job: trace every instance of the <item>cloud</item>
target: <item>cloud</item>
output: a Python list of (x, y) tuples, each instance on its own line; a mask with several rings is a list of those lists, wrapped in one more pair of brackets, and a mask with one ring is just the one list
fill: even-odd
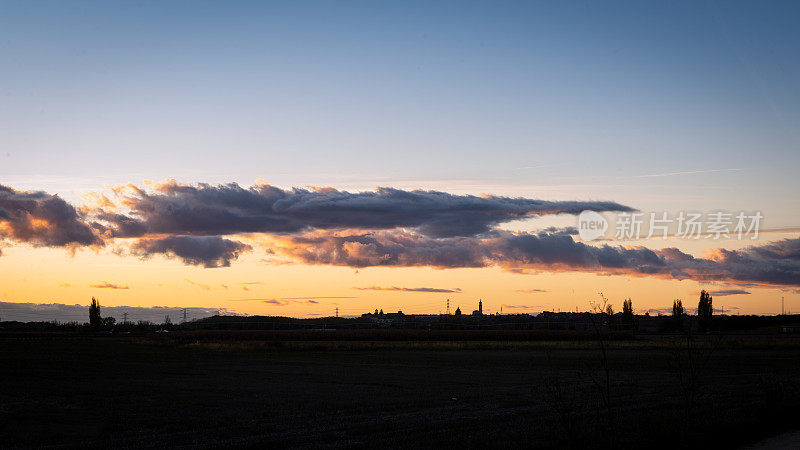
[(145, 238), (137, 240), (130, 248), (133, 253), (143, 258), (147, 258), (154, 254), (163, 254), (167, 256), (180, 258), (185, 264), (196, 265), (201, 265), (207, 268), (228, 267), (232, 260), (236, 260), (241, 253), (252, 250), (252, 247), (246, 244), (216, 236), (170, 236), (163, 238)]
[(383, 287), (374, 286), (370, 287), (355, 287), (352, 289), (361, 290), (388, 291), (416, 292), (431, 293), (461, 293), (461, 288), (448, 289), (425, 287), (408, 288), (404, 287), (398, 287), (394, 286), (390, 287)]
[(751, 293), (747, 291), (739, 289), (728, 289), (726, 290), (722, 290), (712, 291), (708, 292), (713, 296), (720, 296), (741, 295), (750, 295)]
[(536, 293), (545, 293), (549, 292), (548, 290), (540, 289), (519, 289), (514, 292), (521, 293), (531, 294)]
[(662, 173), (652, 174), (631, 176), (631, 178), (640, 178), (661, 177), (665, 177), (681, 175), (696, 174), (714, 173), (723, 172), (740, 171), (745, 170), (740, 168), (731, 168), (727, 169), (711, 169), (703, 170), (685, 171)]
[[(631, 211), (630, 207), (607, 201), (554, 201), (496, 196), (456, 195), (438, 191), (406, 190), (384, 187), (372, 191), (350, 192), (329, 188), (294, 189), (286, 190), (265, 184), (244, 188), (235, 183), (220, 185), (201, 184), (185, 185), (171, 180), (163, 183), (150, 183), (144, 188), (131, 184), (114, 187), (114, 202), (101, 192), (84, 195), (89, 202), (78, 210), (55, 195), (39, 192), (24, 192), (0, 185), (0, 237), (14, 241), (54, 247), (100, 246), (119, 238), (137, 238), (129, 247), (131, 253), (145, 259), (157, 253), (180, 260), (187, 264), (211, 268), (228, 266), (244, 252), (251, 250), (251, 246), (225, 236), (244, 234), (299, 235), (306, 237), (310, 231), (357, 230), (383, 232), (404, 229), (429, 238), (467, 238), (495, 233), (495, 227), (505, 222), (526, 217), (565, 213), (576, 214), (584, 210), (607, 211)], [(411, 258), (421, 264), (461, 267), (466, 261), (479, 259), (463, 246), (444, 240), (443, 245), (430, 255), (427, 264), (420, 253)], [(353, 250), (360, 245), (371, 245), (370, 238), (348, 237), (342, 244)], [(393, 248), (410, 244), (406, 242), (389, 243), (382, 239), (390, 255)], [(574, 234), (574, 229), (565, 229), (554, 233)], [(374, 265), (374, 261), (364, 261), (363, 266)]]
[(353, 299), (359, 297), (351, 296), (309, 296), (305, 297), (284, 297), (264, 299), (265, 298), (256, 298), (234, 299), (229, 300), (232, 301), (255, 301), (271, 303), (275, 303), (275, 301), (282, 302), (297, 302), (301, 301), (307, 303), (318, 303), (317, 299), (318, 300), (329, 299)]
[(400, 228), (413, 228), (423, 235), (438, 237), (469, 236), (486, 233), (499, 224), (528, 216), (566, 213), (577, 214), (584, 210), (607, 211), (632, 211), (630, 207), (607, 201), (552, 201), (494, 196), (455, 195), (439, 191), (407, 190), (383, 187), (370, 191), (352, 193), (331, 188), (299, 189), (285, 190), (265, 184), (244, 188), (234, 183), (215, 186), (207, 184), (188, 185), (167, 181), (147, 190), (131, 184), (114, 189), (127, 213), (110, 212), (100, 208), (95, 211), (97, 228), (108, 235), (118, 237), (140, 237), (149, 234), (193, 235), (200, 236), (248, 233), (295, 233), (318, 229), (322, 230), (347, 228), (377, 230)]
[[(315, 300), (311, 299), (296, 299), (292, 298), (282, 299), (277, 298), (275, 299), (270, 299), (260, 300), (264, 303), (271, 304), (278, 306), (285, 306), (291, 303), (310, 304), (319, 304), (319, 302)], [(321, 297), (324, 298), (342, 298), (340, 297)]]
[(503, 303), (502, 308), (509, 309), (537, 309), (537, 310), (542, 308), (541, 306), (535, 305), (510, 305), (504, 304)]
[(19, 191), (6, 186), (0, 185), (0, 238), (5, 238), (15, 242), (28, 243), (36, 246), (61, 247), (102, 246), (103, 242), (83, 219), (83, 214), (56, 195), (51, 195), (41, 191), (29, 192)]
[(499, 266), (509, 270), (523, 272), (533, 270), (560, 271), (580, 271), (604, 274), (727, 282), (740, 285), (789, 286), (800, 286), (800, 239), (786, 239), (758, 246), (753, 246), (738, 250), (716, 249), (708, 258), (700, 258), (673, 248), (653, 250), (644, 247), (594, 246), (575, 241), (571, 236), (545, 233), (534, 234), (497, 231), (484, 237), (433, 238), (416, 233), (404, 231), (343, 235), (315, 232), (304, 236), (289, 236), (274, 240), (271, 245), (274, 251), (280, 252), (309, 264), (324, 264), (356, 267), (379, 266), (426, 266), (438, 268), (454, 268)]
[(267, 298), (255, 298), (233, 299), (228, 301), (256, 301), (278, 306), (285, 306), (291, 303), (300, 304), (320, 304), (319, 300), (334, 299), (353, 299), (359, 297), (349, 296), (309, 296), (305, 297), (289, 297)]
[(125, 285), (120, 285), (114, 284), (104, 281), (105, 282), (90, 285), (91, 288), (100, 289), (120, 289), (124, 290), (129, 289), (129, 286)]
[(208, 285), (195, 282), (188, 279), (185, 279), (183, 280), (192, 285), (200, 288), (204, 290), (210, 290), (211, 288), (212, 287)]
[(298, 236), (272, 237), (268, 243), (272, 249), (308, 264), (323, 264), (356, 267), (385, 266), (426, 266), (442, 268), (485, 267), (489, 250), (480, 239), (461, 237), (439, 239), (429, 238), (415, 233), (379, 231), (371, 233), (339, 235), (323, 232), (316, 232)]
[(576, 227), (555, 227), (551, 226), (544, 229), (539, 232), (543, 233), (559, 235), (577, 235), (580, 233)]
[(145, 259), (157, 253), (182, 260), (186, 264), (207, 267), (227, 267), (252, 246), (225, 236), (240, 233), (259, 233), (268, 245), (268, 253), (304, 263), (361, 267), (380, 266), (458, 268), (498, 266), (521, 274), (539, 271), (572, 271), (731, 283), (740, 286), (800, 287), (800, 239), (787, 239), (736, 250), (718, 249), (701, 258), (670, 247), (655, 251), (647, 248), (587, 244), (573, 240), (574, 228), (549, 228), (537, 233), (513, 233), (495, 228), (503, 223), (528, 216), (579, 212), (586, 209), (600, 211), (630, 211), (629, 207), (611, 202), (552, 201), (494, 196), (455, 195), (442, 192), (387, 188), (355, 193), (329, 188), (283, 190), (266, 184), (245, 188), (236, 184), (216, 185), (185, 185), (171, 181), (142, 188), (131, 184), (115, 188), (115, 201), (100, 196), (79, 211), (55, 195), (39, 192), (24, 192), (0, 185), (0, 239), (54, 247), (98, 246), (117, 238), (137, 238), (130, 246), (130, 252)]
[[(660, 308), (650, 308), (644, 311), (653, 315), (672, 315), (673, 311), (672, 307), (664, 307)], [(689, 314), (692, 310), (684, 305), (684, 311)]]
[[(36, 321), (56, 321), (67, 322), (76, 321), (80, 323), (89, 322), (88, 305), (71, 305), (56, 303), (22, 303), (0, 302), (0, 318), (4, 321), (19, 321), (23, 322)], [(106, 317), (113, 317), (120, 323), (123, 319), (123, 314), (127, 312), (129, 321), (135, 322), (142, 320), (157, 323), (163, 323), (167, 315), (174, 322), (178, 322), (183, 316), (183, 308), (179, 307), (155, 306), (151, 307), (117, 306), (101, 306), (101, 316)], [(188, 307), (186, 316), (191, 320), (211, 316), (219, 313), (225, 315), (240, 315), (222, 308)]]

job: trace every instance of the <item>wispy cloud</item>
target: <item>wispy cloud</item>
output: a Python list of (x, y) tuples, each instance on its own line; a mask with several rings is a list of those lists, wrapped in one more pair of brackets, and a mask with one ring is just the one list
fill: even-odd
[(514, 292), (521, 293), (529, 294), (540, 293), (545, 293), (549, 292), (548, 290), (540, 289), (519, 289)]
[(420, 292), (423, 293), (461, 293), (461, 289), (459, 288), (448, 289), (444, 288), (418, 287), (413, 288), (401, 287), (394, 286), (388, 287), (370, 286), (372, 287), (355, 287), (352, 289), (361, 290), (384, 291)]
[(743, 295), (750, 295), (751, 292), (739, 289), (729, 289), (725, 290), (721, 290), (713, 291), (708, 292), (713, 296), (720, 296)]
[(198, 287), (204, 290), (210, 290), (211, 288), (211, 286), (204, 284), (195, 282), (188, 279), (184, 279), (184, 281), (185, 281), (191, 285)]
[(542, 308), (542, 306), (536, 305), (512, 305), (504, 304), (503, 303), (502, 308), (507, 309), (519, 309), (530, 310), (532, 309), (537, 310)]
[(568, 165), (569, 164), (563, 163), (559, 164), (553, 164), (535, 165), (518, 167), (513, 169), (514, 170), (530, 170), (547, 168), (560, 167)]
[(264, 284), (263, 282), (257, 281), (254, 281), (250, 282), (244, 282), (238, 283), (241, 285), (241, 289), (245, 291), (249, 291), (251, 286), (255, 286)]
[(124, 290), (129, 289), (129, 285), (123, 285), (113, 284), (105, 281), (101, 283), (92, 284), (88, 285), (92, 288), (99, 289), (119, 289)]
[(741, 171), (746, 169), (738, 168), (730, 168), (728, 169), (709, 169), (705, 170), (683, 171), (662, 173), (630, 176), (630, 178), (639, 178), (662, 177), (666, 177), (683, 175), (700, 174), (709, 173), (728, 172)]
[(351, 296), (309, 296), (305, 297), (289, 297), (267, 298), (257, 298), (235, 299), (231, 299), (227, 301), (254, 301), (275, 304), (288, 304), (289, 302), (308, 303), (318, 303), (318, 300), (337, 299), (353, 299), (359, 297)]
[(264, 303), (270, 304), (278, 306), (285, 306), (291, 303), (310, 304), (319, 304), (318, 300), (308, 299), (302, 299), (304, 300), (296, 299), (265, 299), (260, 301)]

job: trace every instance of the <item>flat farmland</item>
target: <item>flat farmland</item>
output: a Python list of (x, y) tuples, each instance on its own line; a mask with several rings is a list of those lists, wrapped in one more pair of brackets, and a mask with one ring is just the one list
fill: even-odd
[(356, 447), (496, 447), (627, 448), (690, 447), (735, 448), (793, 429), (800, 369), (800, 340), (786, 336), (747, 336), (712, 338), (687, 343), (676, 337), (608, 341), (605, 360), (596, 342), (588, 341), (322, 341), (207, 339), (176, 337), (0, 339), (0, 434), (3, 447), (169, 447), (268, 446), (289, 448)]

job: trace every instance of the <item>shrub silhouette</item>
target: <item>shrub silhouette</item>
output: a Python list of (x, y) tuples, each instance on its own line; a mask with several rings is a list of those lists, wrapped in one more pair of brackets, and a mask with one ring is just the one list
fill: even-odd
[(101, 325), (103, 329), (113, 329), (113, 328), (116, 323), (116, 319), (113, 317), (104, 317), (106, 318), (101, 318)]

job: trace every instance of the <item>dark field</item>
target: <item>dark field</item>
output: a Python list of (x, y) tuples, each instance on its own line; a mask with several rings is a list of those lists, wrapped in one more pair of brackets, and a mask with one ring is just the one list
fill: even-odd
[[(800, 340), (787, 336), (732, 336), (700, 340), (691, 355), (679, 337), (663, 337), (609, 342), (608, 359), (610, 382), (607, 391), (597, 344), (591, 341), (467, 342), (290, 342), (182, 339), (176, 335), (165, 338), (0, 339), (0, 447), (180, 447), (253, 446), (296, 447), (486, 447), (528, 446), (570, 448), (739, 447), (796, 427), (797, 384), (800, 379)], [(686, 379), (693, 373), (695, 382), (687, 390)], [(604, 392), (609, 394), (610, 408), (603, 403)]]

